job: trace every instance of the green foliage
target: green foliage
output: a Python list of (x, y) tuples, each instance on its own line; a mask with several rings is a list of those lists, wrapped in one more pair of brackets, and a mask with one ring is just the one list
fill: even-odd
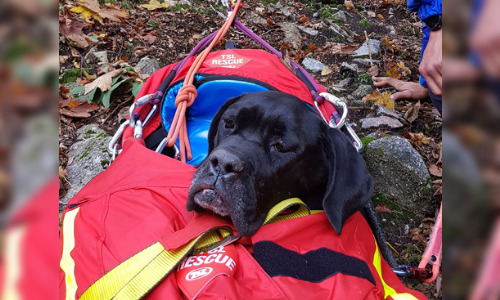
[(340, 35), (336, 35), (331, 38), (330, 39), (331, 41), (336, 42), (343, 42), (345, 41), (345, 37), (344, 37)]
[(374, 138), (372, 137), (364, 137), (362, 139), (361, 137), (361, 141), (364, 149), (372, 140), (373, 142)]
[(61, 78), (60, 81), (61, 84), (65, 84), (75, 82), (77, 78), (81, 75), (81, 70), (79, 69), (72, 69), (74, 70), (69, 70), (63, 73)]
[(373, 83), (371, 75), (365, 73), (358, 75), (359, 81), (363, 84), (371, 84)]
[(360, 26), (367, 27), (371, 27), (374, 25), (368, 21), (369, 20), (364, 19), (360, 21), (359, 24)]

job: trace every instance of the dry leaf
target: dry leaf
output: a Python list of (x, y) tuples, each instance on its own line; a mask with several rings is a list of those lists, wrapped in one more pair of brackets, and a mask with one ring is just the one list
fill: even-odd
[(430, 142), (430, 138), (426, 136), (422, 133), (416, 133), (406, 132), (405, 135), (406, 138), (415, 146), (419, 147), (423, 145), (423, 144), (428, 145)]
[(358, 47), (357, 45), (349, 44), (346, 45), (341, 47), (342, 54), (347, 54), (345, 55), (352, 54)]
[(376, 17), (376, 13), (372, 11), (367, 11), (367, 15), (370, 17), (376, 18), (374, 17)]
[(79, 105), (71, 109), (62, 108), (59, 110), (60, 114), (70, 117), (77, 118), (86, 118), (91, 116), (90, 112), (97, 110), (99, 108), (97, 104), (93, 103), (84, 102)]
[(204, 35), (200, 34), (195, 34), (191, 37), (194, 39), (200, 39), (204, 38)]
[(306, 23), (310, 22), (310, 19), (307, 17), (303, 15), (301, 15), (299, 19), (299, 23)]
[(356, 10), (354, 4), (353, 5), (352, 1), (348, 0), (345, 0), (344, 3), (345, 7), (349, 10), (353, 10), (354, 11)]
[(377, 104), (384, 106), (390, 109), (394, 109), (395, 105), (394, 101), (390, 98), (391, 94), (390, 92), (386, 91), (382, 93), (378, 92), (380, 91), (374, 90), (371, 95), (367, 95), (361, 100), (368, 101), (372, 101)]
[(105, 6), (100, 10), (99, 14), (102, 18), (112, 20), (110, 21), (116, 22), (120, 22), (120, 19), (125, 18), (128, 16), (127, 10), (121, 9), (117, 6), (113, 4), (105, 4)]
[(402, 79), (402, 76), (397, 66), (393, 65), (394, 66), (391, 66), (390, 70), (387, 70), (386, 73), (387, 76), (394, 78), (399, 80)]
[(148, 35), (143, 36), (139, 37), (144, 40), (150, 44), (152, 44), (156, 41), (157, 37), (156, 36), (151, 34), (151, 33), (146, 34)]
[(341, 54), (342, 52), (342, 46), (340, 43), (336, 43), (328, 42), (324, 47), (325, 50), (328, 50), (329, 53), (334, 54)]
[(112, 71), (101, 76), (97, 78), (92, 82), (88, 84), (85, 85), (85, 90), (84, 95), (86, 95), (96, 88), (98, 88), (103, 92), (104, 92), (110, 89), (112, 84), (112, 79), (117, 76), (121, 74), (123, 71), (123, 69), (118, 69), (113, 71)]
[(333, 71), (327, 66), (325, 66), (321, 73), (322, 76), (326, 76), (332, 73)]
[(421, 105), (420, 100), (415, 103), (411, 104), (405, 114), (404, 117), (408, 122), (412, 123), (418, 118), (419, 110)]
[(391, 212), (390, 208), (386, 205), (384, 204), (380, 204), (375, 207), (375, 211), (378, 213), (385, 212), (385, 213), (389, 213)]
[(371, 67), (370, 67), (367, 72), (367, 74), (371, 75), (372, 76), (378, 76), (379, 72), (379, 67), (375, 65)]
[(384, 47), (388, 49), (398, 50), (398, 47), (393, 43), (388, 40), (388, 36), (384, 36), (382, 40)]
[(428, 167), (428, 169), (430, 174), (437, 177), (442, 177), (442, 168), (436, 165), (437, 164), (433, 164)]
[(83, 6), (78, 6), (70, 9), (70, 11), (77, 13), (81, 14), (80, 15), (87, 23), (92, 24), (94, 23), (94, 19), (96, 20), (100, 19), (100, 16), (95, 12)]
[(406, 76), (411, 75), (411, 70), (405, 66), (403, 62), (401, 61), (400, 60), (397, 64), (397, 66), (401, 69), (403, 77), (404, 76)]
[(382, 20), (386, 19), (382, 16), (384, 15), (378, 14), (377, 14), (377, 18), (381, 20)]
[(140, 5), (142, 7), (147, 9), (151, 11), (154, 10), (159, 9), (166, 8), (170, 7), (170, 2), (168, 1), (161, 3), (159, 1), (155, 0), (151, 0), (148, 4), (144, 4)]

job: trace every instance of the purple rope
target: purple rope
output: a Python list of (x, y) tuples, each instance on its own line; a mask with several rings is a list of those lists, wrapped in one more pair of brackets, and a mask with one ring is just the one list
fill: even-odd
[[(249, 37), (256, 41), (260, 44), (265, 48), (280, 58), (282, 58), (282, 54), (252, 31), (240, 22), (238, 20), (234, 20), (234, 23), (237, 28)], [(302, 68), (299, 64), (292, 60), (291, 61), (291, 65), (295, 71), (300, 70), (305, 76), (315, 89), (318, 91), (319, 87), (315, 81), (306, 70)]]

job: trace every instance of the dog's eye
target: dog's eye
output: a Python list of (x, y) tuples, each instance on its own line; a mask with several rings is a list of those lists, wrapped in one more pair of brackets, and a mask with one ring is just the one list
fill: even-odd
[(234, 121), (229, 119), (224, 119), (223, 122), (224, 120), (224, 125), (226, 129), (233, 129), (234, 127)]
[(279, 142), (276, 143), (271, 146), (278, 151), (281, 152), (288, 152), (289, 150), (283, 143)]

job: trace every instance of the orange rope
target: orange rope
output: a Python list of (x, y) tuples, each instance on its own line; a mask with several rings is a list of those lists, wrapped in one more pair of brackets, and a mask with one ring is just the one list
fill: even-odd
[(188, 160), (192, 159), (191, 149), (188, 137), (185, 116), (187, 108), (192, 105), (197, 96), (196, 88), (193, 84), (195, 74), (200, 68), (206, 58), (213, 48), (227, 32), (233, 22), (237, 12), (241, 4), (241, 0), (237, 0), (236, 4), (232, 5), (233, 10), (225, 22), (216, 36), (207, 48), (195, 59), (186, 76), (182, 87), (177, 94), (175, 102), (177, 109), (169, 131), (167, 135), (167, 146), (172, 147), (178, 138), (179, 141), (181, 161), (186, 163), (186, 155)]

